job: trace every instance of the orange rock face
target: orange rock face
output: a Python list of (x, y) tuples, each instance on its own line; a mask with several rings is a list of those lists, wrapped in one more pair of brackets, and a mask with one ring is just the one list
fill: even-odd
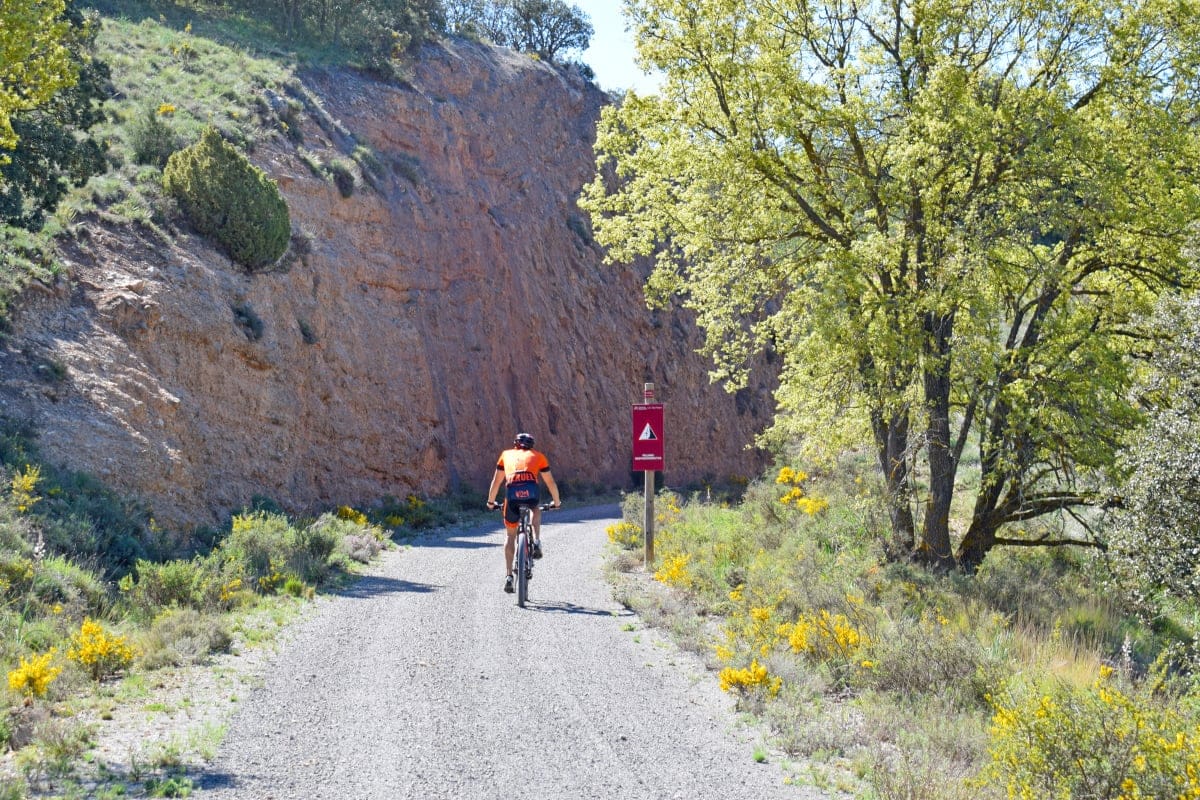
[(346, 157), (358, 142), (368, 144), (383, 169), (371, 188), (361, 173), (349, 199), (306, 166), (297, 147), (279, 137), (258, 145), (250, 157), (276, 180), (308, 245), (282, 269), (248, 276), (185, 226), (170, 244), (141, 229), (93, 222), (63, 255), (71, 276), (50, 292), (27, 292), (0, 361), (0, 412), (32, 419), (44, 454), (145, 500), (160, 520), (177, 525), (208, 523), (262, 495), (296, 512), (342, 503), (367, 505), (384, 497), (486, 488), (497, 454), (520, 429), (536, 435), (569, 499), (571, 485), (630, 486), (630, 407), (650, 379), (666, 407), (666, 479), (669, 486), (755, 475), (762, 457), (746, 447), (769, 419), (769, 391), (764, 385), (732, 396), (709, 382), (698, 333), (685, 314), (647, 311), (641, 290), (645, 268), (606, 266), (575, 198), (594, 173), (594, 126), (606, 98), (598, 89), (521, 55), (480, 45), (459, 44), (427, 52), (403, 88), (340, 72), (306, 75), (305, 86), (321, 103), (303, 118), (304, 147), (311, 154)]

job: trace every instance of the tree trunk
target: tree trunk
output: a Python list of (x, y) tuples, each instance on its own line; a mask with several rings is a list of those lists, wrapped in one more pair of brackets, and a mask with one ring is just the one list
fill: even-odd
[(949, 522), (956, 470), (950, 430), (950, 338), (953, 328), (953, 315), (938, 317), (928, 313), (924, 322), (927, 335), (926, 362), (923, 379), (926, 407), (929, 419), (926, 443), (930, 470), (930, 492), (923, 523), (922, 538), (916, 550), (918, 559), (940, 569), (951, 569), (954, 563), (949, 531)]
[(996, 534), (999, 527), (994, 514), (984, 514), (975, 516), (959, 548), (957, 559), (960, 568), (968, 573), (973, 574), (977, 571), (990, 551), (995, 546)]
[(872, 413), (872, 425), (876, 441), (879, 462), (885, 478), (887, 495), (886, 502), (892, 529), (895, 548), (894, 556), (911, 553), (915, 543), (915, 524), (910, 501), (911, 487), (907, 461), (908, 449), (908, 419), (906, 414), (898, 414), (886, 420), (878, 413)]
[(992, 424), (981, 445), (980, 464), (980, 487), (973, 510), (971, 523), (958, 551), (957, 560), (960, 567), (970, 573), (975, 572), (993, 547), (1002, 518), (999, 507), (1004, 490), (1005, 479), (998, 466), (998, 454), (1004, 440), (1002, 432), (1007, 419), (1008, 411), (1006, 403), (998, 403), (993, 413)]

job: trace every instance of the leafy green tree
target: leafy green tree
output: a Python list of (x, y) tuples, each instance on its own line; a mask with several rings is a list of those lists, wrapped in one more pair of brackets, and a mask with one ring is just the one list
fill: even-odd
[[(11, 115), (37, 108), (47, 102), (59, 91), (72, 85), (76, 78), (70, 50), (66, 43), (70, 24), (64, 19), (65, 0), (6, 0), (0, 7), (0, 148), (11, 150), (17, 143), (17, 136), (11, 124)], [(0, 160), (7, 160), (1, 153)]]
[(1148, 426), (1137, 433), (1120, 461), (1127, 473), (1120, 511), (1113, 517), (1110, 541), (1115, 562), (1130, 579), (1135, 591), (1192, 599), (1200, 595), (1200, 295), (1183, 301), (1176, 297), (1165, 298), (1154, 321), (1166, 338), (1152, 356), (1152, 369), (1137, 391), (1150, 408)]
[[(598, 238), (615, 262), (651, 255), (657, 260), (647, 293), (659, 304), (678, 294), (697, 313), (720, 376), (736, 388), (762, 350), (776, 352), (782, 365), (774, 436), (802, 439), (814, 453), (871, 440), (883, 475), (895, 545), (931, 562), (975, 568), (996, 545), (1099, 544), (1094, 535), (1030, 537), (1018, 532), (1031, 520), (1101, 503), (1099, 476), (1112, 466), (1124, 431), (1140, 421), (1128, 394), (1137, 344), (1152, 333), (1142, 319), (1162, 291), (1195, 278), (1184, 249), (1200, 216), (1197, 181), (1200, 5), (1172, 0), (1048, 0), (1032, 4), (1017, 0), (824, 0), (625, 0), (637, 28), (641, 61), (667, 76), (658, 96), (629, 96), (603, 114), (596, 146), (602, 174), (584, 192)], [(971, 516), (955, 553), (950, 528), (952, 502)], [(978, 480), (961, 468), (978, 452)]]
[(11, 116), (12, 129), (19, 138), (19, 145), (10, 155), (8, 164), (0, 165), (0, 221), (32, 230), (41, 229), (47, 210), (52, 210), (71, 185), (80, 185), (106, 168), (102, 145), (85, 133), (103, 118), (101, 103), (111, 92), (110, 72), (106, 64), (94, 57), (94, 42), (100, 26), (96, 17), (84, 17), (72, 0), (66, 6), (63, 17), (69, 24), (63, 41), (69, 51), (77, 79), (73, 85), (60, 90), (39, 107)]
[(264, 9), (260, 0), (232, 0), (231, 4), (253, 15), (268, 10), (270, 20), (285, 37), (341, 45), (361, 56), (391, 58), (395, 50), (403, 50), (423, 40), (429, 33), (443, 30), (446, 24), (445, 15), (440, 0), (274, 0)]
[(525, 52), (535, 53), (547, 61), (558, 61), (565, 52), (573, 50), (581, 51), (587, 49), (594, 31), (589, 18), (578, 6), (570, 5), (563, 0), (450, 0), (446, 6), (448, 25), (458, 34), (484, 37), (496, 44)]
[(447, 0), (444, 4), (449, 32), (473, 38), (485, 38), (495, 43), (501, 43), (507, 36), (506, 20), (507, 16), (506, 9), (499, 3), (494, 0)]
[(272, 264), (284, 254), (290, 240), (290, 216), (286, 203), (269, 177), (255, 167), (214, 128), (209, 127), (202, 135), (200, 141), (171, 155), (163, 172), (163, 186), (167, 193), (176, 198), (197, 230), (216, 239), (235, 262), (253, 270)]
[(578, 6), (569, 5), (563, 0), (507, 0), (511, 19), (509, 45), (520, 51), (535, 53), (547, 61), (557, 61), (563, 52), (571, 50), (581, 51), (587, 49), (594, 30), (588, 17)]

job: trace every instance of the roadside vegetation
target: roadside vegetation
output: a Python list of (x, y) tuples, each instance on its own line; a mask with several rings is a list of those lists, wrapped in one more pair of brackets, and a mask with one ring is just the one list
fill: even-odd
[[(804, 460), (801, 447), (782, 451), (775, 469), (730, 504), (664, 490), (656, 499), (656, 561), (651, 579), (642, 569), (642, 497), (626, 497), (623, 521), (609, 529), (621, 599), (706, 659), (716, 683), (769, 728), (795, 779), (869, 800), (943, 800), (947, 798), (1075, 798), (1183, 800), (1200, 796), (1200, 463), (1200, 298), (1165, 297), (1152, 317), (1161, 339), (1140, 365), (1133, 390), (1146, 416), (1146, 427), (1128, 432), (1110, 495), (1119, 501), (1083, 520), (1039, 516), (1014, 534), (1039, 546), (996, 548), (977, 570), (940, 570), (894, 545), (884, 481), (870, 455), (850, 447), (823, 464)], [(1104, 546), (1075, 548), (1065, 543), (1085, 524)], [(979, 482), (978, 452), (967, 450), (959, 473)], [(957, 540), (969, 526), (969, 507), (949, 520)]]
[(656, 498), (656, 558), (652, 581), (642, 572), (642, 497), (626, 497), (624, 521), (609, 528), (618, 596), (650, 623), (671, 630), (679, 644), (703, 656), (720, 686), (771, 730), (774, 747), (795, 780), (850, 796), (886, 800), (948, 800), (954, 798), (1187, 798), (1200, 796), (1200, 683), (1195, 672), (1200, 613), (1194, 597), (1162, 600), (1148, 614), (1110, 559), (1087, 550), (1015, 549), (996, 553), (975, 575), (938, 573), (886, 552), (888, 522), (880, 498), (884, 487), (868, 458), (851, 453), (822, 470), (785, 465), (756, 483), (734, 504), (662, 490)]
[(0, 797), (185, 796), (191, 789), (185, 768), (217, 746), (219, 730), (186, 754), (172, 742), (146, 742), (146, 751), (129, 753), (130, 763), (98, 769), (87, 756), (99, 731), (119, 705), (142, 702), (157, 673), (209, 663), (215, 657), (269, 640), (275, 630), (318, 592), (335, 591), (383, 550), (419, 530), (459, 518), (461, 506), (455, 499), (386, 498), (367, 513), (344, 506), (308, 518), (289, 517), (265, 498), (232, 517), (226, 526), (184, 534), (164, 530), (146, 512), (80, 474), (61, 471), (41, 462), (28, 434), (7, 423), (0, 438), (0, 659), (0, 751), (16, 751), (7, 769), (0, 769)]

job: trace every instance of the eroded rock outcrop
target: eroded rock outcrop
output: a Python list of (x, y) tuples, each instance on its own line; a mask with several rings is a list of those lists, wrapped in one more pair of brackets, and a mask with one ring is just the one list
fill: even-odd
[(161, 519), (177, 524), (208, 522), (262, 494), (294, 510), (487, 484), (494, 455), (518, 429), (531, 430), (548, 453), (560, 481), (623, 486), (629, 482), (629, 404), (638, 398), (643, 380), (653, 380), (668, 408), (668, 482), (753, 475), (761, 463), (746, 447), (767, 419), (769, 394), (764, 387), (736, 399), (709, 383), (698, 335), (684, 316), (645, 310), (638, 269), (605, 267), (574, 199), (595, 168), (591, 148), (603, 93), (520, 54), (462, 42), (428, 50), (403, 88), (340, 71), (308, 75), (304, 82), (338, 126), (320, 125), (315, 110), (302, 121), (306, 148), (346, 149), (345, 131), (374, 148), (383, 176), (347, 198), (305, 166), (295, 147), (281, 138), (261, 144), (251, 158), (277, 181), (308, 244), (286, 269), (250, 276), (193, 234), (166, 243), (148, 231), (93, 222), (64, 254), (71, 275), (50, 291), (27, 292), (0, 362), (0, 411), (33, 419), (45, 454), (144, 499)]

